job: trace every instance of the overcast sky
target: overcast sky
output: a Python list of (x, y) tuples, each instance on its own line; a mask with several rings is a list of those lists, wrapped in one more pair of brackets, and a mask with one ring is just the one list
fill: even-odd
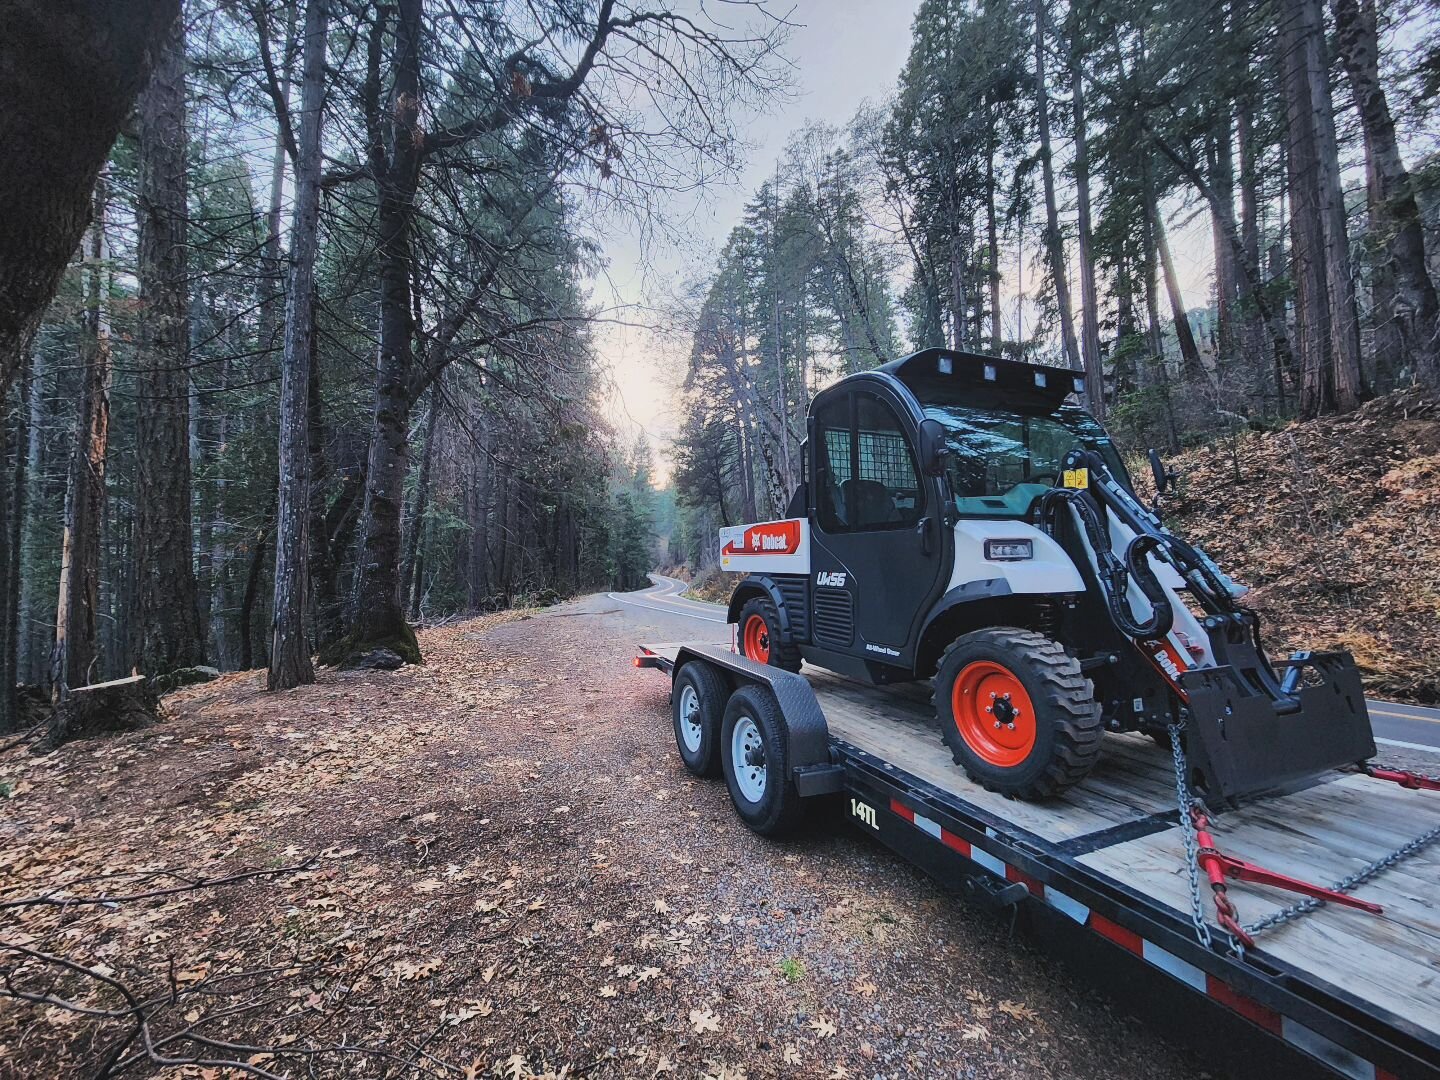
[[(742, 132), (750, 146), (747, 166), (735, 185), (709, 187), (699, 199), (686, 198), (673, 208), (673, 215), (686, 222), (691, 241), (642, 254), (632, 237), (618, 236), (605, 240), (609, 279), (596, 285), (595, 300), (602, 305), (645, 303), (686, 277), (699, 276), (711, 268), (730, 230), (741, 220), (744, 205), (772, 171), (790, 134), (812, 121), (844, 124), (866, 99), (880, 99), (892, 90), (909, 52), (911, 25), (919, 0), (796, 0), (790, 20), (794, 25), (786, 51), (793, 60), (794, 96), (760, 114), (741, 117)], [(678, 343), (666, 343), (640, 328), (609, 325), (597, 332), (596, 343), (616, 382), (610, 415), (621, 431), (643, 429), (661, 456), (676, 424), (671, 402), (684, 372), (684, 348)], [(618, 316), (643, 322), (643, 313)], [(669, 472), (660, 461), (660, 474)]]

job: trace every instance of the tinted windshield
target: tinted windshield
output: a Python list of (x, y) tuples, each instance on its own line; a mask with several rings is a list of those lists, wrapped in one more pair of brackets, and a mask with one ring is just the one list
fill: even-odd
[(1033, 502), (1056, 484), (1064, 454), (1080, 446), (1100, 454), (1120, 482), (1130, 486), (1126, 470), (1104, 429), (1080, 407), (1066, 404), (1051, 412), (1033, 413), (975, 404), (923, 404), (925, 414), (945, 427), (952, 452), (946, 468), (960, 515), (991, 518), (1026, 516)]

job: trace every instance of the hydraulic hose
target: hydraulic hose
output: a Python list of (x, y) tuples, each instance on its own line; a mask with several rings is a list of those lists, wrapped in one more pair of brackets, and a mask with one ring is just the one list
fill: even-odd
[[(1174, 612), (1168, 597), (1149, 565), (1148, 554), (1161, 546), (1161, 538), (1149, 533), (1141, 533), (1126, 546), (1123, 560), (1115, 555), (1094, 503), (1084, 491), (1056, 487), (1044, 495), (1040, 507), (1041, 521), (1053, 536), (1053, 514), (1062, 502), (1073, 511), (1095, 556), (1098, 584), (1112, 621), (1121, 633), (1139, 642), (1165, 636), (1173, 626)], [(1136, 618), (1127, 598), (1128, 582), (1132, 576), (1152, 609), (1150, 617), (1142, 622)]]

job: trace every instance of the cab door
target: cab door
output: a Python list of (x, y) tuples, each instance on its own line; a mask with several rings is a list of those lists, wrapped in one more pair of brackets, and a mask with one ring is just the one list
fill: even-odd
[(868, 660), (906, 668), (912, 667), (915, 637), (942, 582), (947, 544), (942, 543), (938, 495), (918, 466), (915, 433), (881, 387), (874, 391), (856, 388), (837, 393), (817, 407), (812, 434), (812, 638), (816, 645)]

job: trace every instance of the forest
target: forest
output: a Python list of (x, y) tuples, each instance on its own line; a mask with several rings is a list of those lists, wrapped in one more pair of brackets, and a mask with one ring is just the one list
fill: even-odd
[(313, 0), (154, 0), (127, 6), (6, 3), (5, 142), (47, 148), (0, 174), (7, 223), (0, 241), (3, 347), (0, 674), (0, 731), (19, 722), (15, 685), (42, 701), (116, 676), (266, 667), (274, 690), (313, 680), (313, 655), (328, 663), (421, 661), (411, 621), (537, 602), (598, 585), (636, 586), (650, 565), (651, 451), (605, 416), (606, 368), (591, 339), (601, 313), (584, 284), (601, 263), (601, 230), (644, 219), (655, 230), (665, 193), (735, 165), (732, 111), (777, 87), (782, 20), (749, 5), (727, 20), (619, 4)]
[(909, 58), (889, 98), (865, 105), (847, 125), (811, 125), (797, 132), (730, 234), (713, 272), (683, 302), (690, 344), (674, 476), (683, 511), (671, 555), (699, 567), (716, 563), (716, 527), (780, 516), (798, 479), (806, 410), (813, 391), (834, 379), (927, 346), (945, 346), (1084, 371), (1088, 405), (1129, 448), (1176, 451), (1222, 435), (1354, 410), (1368, 399), (1411, 385), (1440, 383), (1440, 177), (1435, 106), (1440, 83), (1440, 10), (1423, 0), (1225, 0), (1199, 5), (1150, 0), (923, 0), (914, 19)]

